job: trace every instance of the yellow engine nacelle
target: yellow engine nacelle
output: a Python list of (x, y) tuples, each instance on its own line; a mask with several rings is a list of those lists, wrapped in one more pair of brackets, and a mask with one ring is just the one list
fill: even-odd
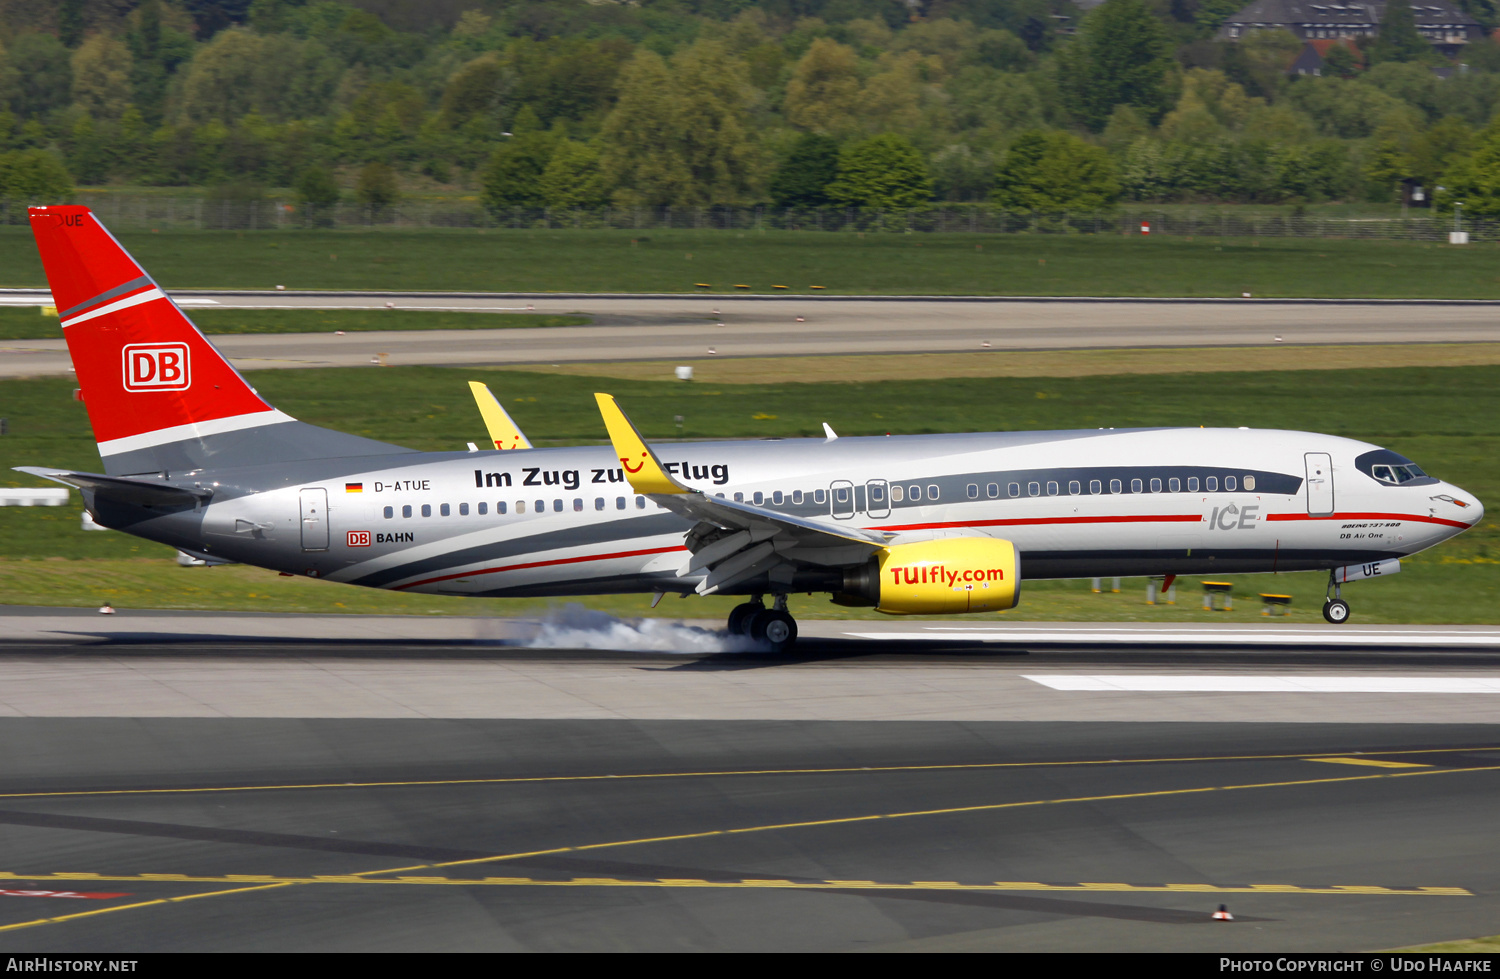
[(846, 576), (844, 593), (834, 600), (844, 604), (873, 604), (878, 611), (890, 614), (950, 614), (1005, 610), (1017, 606), (1020, 592), (1019, 556), (1013, 542), (984, 537), (958, 537), (894, 545), (879, 551), (867, 567)]

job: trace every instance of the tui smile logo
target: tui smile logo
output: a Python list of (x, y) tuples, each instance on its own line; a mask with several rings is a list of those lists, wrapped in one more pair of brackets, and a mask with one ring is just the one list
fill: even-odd
[(643, 452), (640, 457), (640, 462), (636, 465), (632, 467), (629, 461), (622, 456), (620, 460), (626, 471), (632, 474), (639, 473), (644, 467), (649, 454)]

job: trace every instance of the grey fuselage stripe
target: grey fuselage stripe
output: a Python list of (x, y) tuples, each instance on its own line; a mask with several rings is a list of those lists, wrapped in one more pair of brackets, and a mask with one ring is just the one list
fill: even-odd
[(59, 319), (65, 320), (88, 309), (140, 287), (153, 284), (149, 276), (141, 276), (99, 294), (85, 301), (59, 313)]

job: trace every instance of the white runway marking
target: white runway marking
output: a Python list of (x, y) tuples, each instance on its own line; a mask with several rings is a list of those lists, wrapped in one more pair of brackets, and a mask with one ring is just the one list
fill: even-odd
[(1102, 675), (1050, 674), (1046, 675), (1022, 675), (1026, 679), (1059, 691), (1295, 693), (1500, 694), (1500, 677), (1429, 676), (1425, 677), (1284, 675), (1156, 675), (1142, 674)]

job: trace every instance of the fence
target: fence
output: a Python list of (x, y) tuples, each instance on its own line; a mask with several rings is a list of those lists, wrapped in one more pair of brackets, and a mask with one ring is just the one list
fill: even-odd
[[(580, 228), (638, 231), (677, 229), (745, 231), (778, 230), (829, 232), (1012, 234), (1093, 234), (1170, 236), (1340, 238), (1447, 241), (1449, 232), (1459, 228), (1451, 217), (1414, 211), (1407, 217), (1334, 217), (1269, 213), (1233, 208), (1183, 209), (1118, 208), (1112, 211), (1047, 213), (1010, 211), (987, 205), (949, 205), (900, 210), (841, 208), (789, 209), (770, 207), (693, 207), (487, 210), (477, 199), (414, 200), (378, 209), (350, 202), (312, 209), (284, 201), (254, 201), (116, 194), (82, 195), (77, 200), (93, 208), (109, 227), (123, 231), (183, 229), (277, 230), (311, 227), (351, 229), (555, 229)], [(1500, 220), (1465, 218), (1460, 222), (1470, 241), (1500, 241)], [(25, 224), (25, 203), (0, 200), (0, 224)]]

